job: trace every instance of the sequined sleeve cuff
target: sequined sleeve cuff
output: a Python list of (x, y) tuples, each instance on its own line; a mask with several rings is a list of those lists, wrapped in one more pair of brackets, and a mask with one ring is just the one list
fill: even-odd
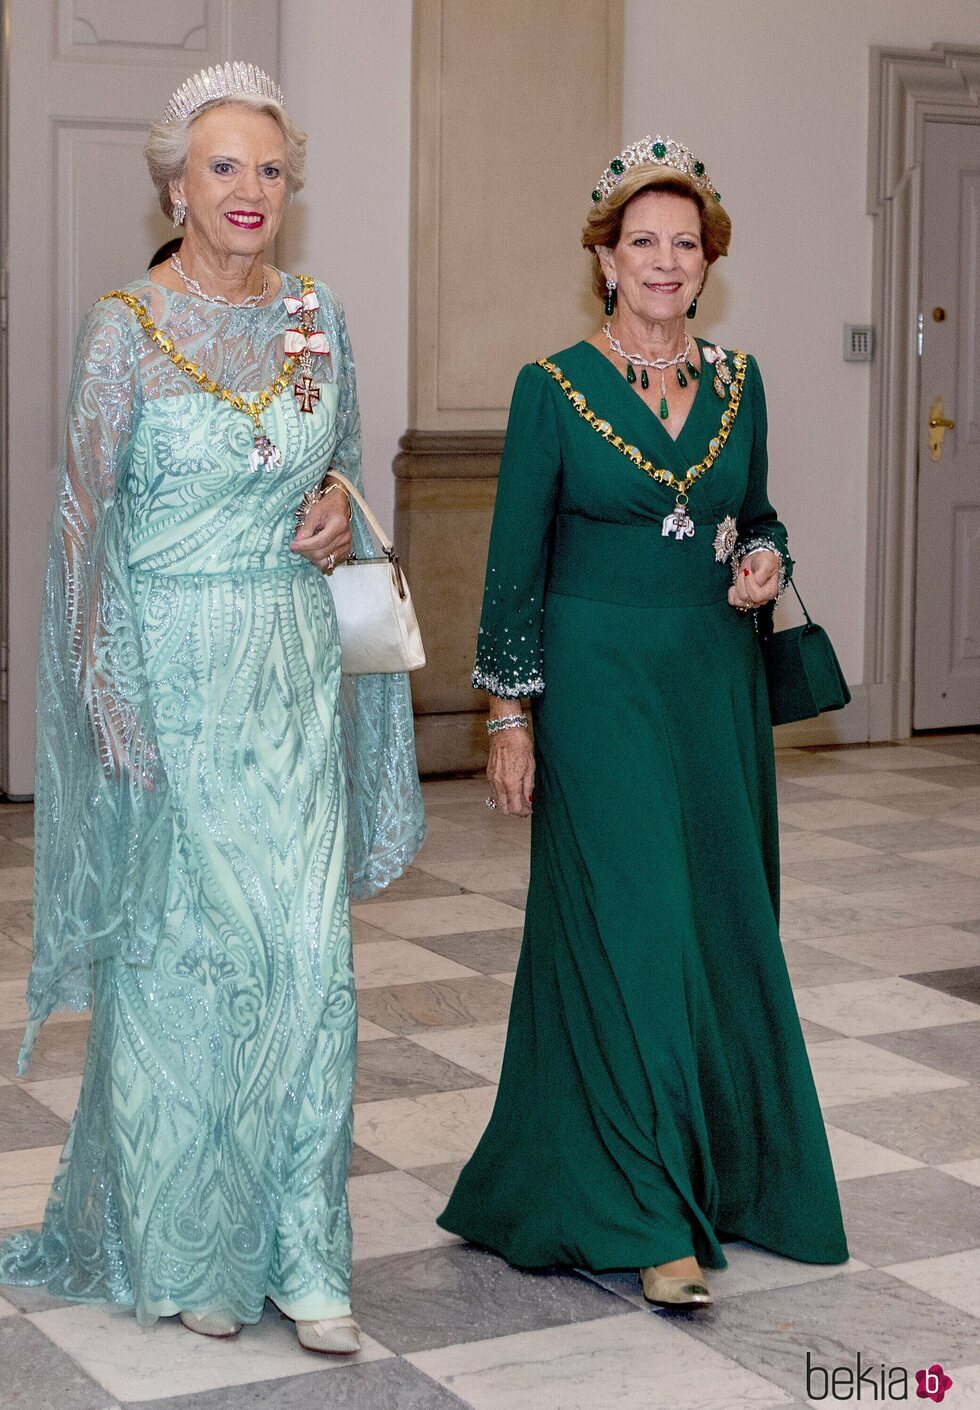
[(478, 663), (472, 674), (472, 683), (474, 688), (484, 690), (497, 697), (518, 699), (529, 698), (543, 694), (545, 686), (544, 679), (538, 674), (528, 674), (526, 678), (521, 678), (521, 672), (515, 667), (510, 671), (502, 673), (494, 669), (485, 667)]
[(777, 554), (780, 559), (780, 567), (777, 594), (773, 602), (778, 603), (785, 591), (792, 572), (793, 562), (789, 555), (772, 538), (756, 537), (744, 543), (740, 541), (737, 543), (731, 559), (733, 581), (737, 581), (739, 566), (744, 559), (756, 551), (764, 550)]

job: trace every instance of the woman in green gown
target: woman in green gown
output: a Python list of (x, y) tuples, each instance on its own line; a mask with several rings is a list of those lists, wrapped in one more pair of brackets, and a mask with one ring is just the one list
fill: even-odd
[(194, 1332), (228, 1337), (261, 1318), (267, 1295), (295, 1322), (301, 1345), (318, 1352), (355, 1352), (360, 1342), (350, 1309), (351, 1231), (346, 1192), (351, 1143), (356, 1026), (349, 897), (375, 892), (407, 866), (424, 832), (406, 676), (342, 678), (336, 618), (324, 569), (368, 543), (340, 493), (327, 488), (297, 532), (296, 514), (334, 466), (360, 481), (360, 427), (353, 361), (341, 304), (324, 285), (282, 274), (264, 261), (292, 191), (302, 184), (303, 135), (288, 118), (274, 82), (248, 65), (230, 64), (188, 80), (153, 131), (146, 152), (164, 211), (183, 229), (179, 256), (96, 303), (79, 335), (47, 577), (38, 686), (35, 941), (24, 1066), (40, 1025), (54, 1008), (94, 1008), (79, 1104), (39, 1233), (17, 1233), (0, 1248), (0, 1282), (44, 1285), (59, 1298), (130, 1305), (144, 1324), (175, 1314)]
[[(613, 160), (596, 189), (583, 243), (594, 252), (594, 287), (611, 317), (601, 333), (520, 371), (500, 471), (474, 683), (491, 694), (490, 806), (521, 815), (534, 811), (525, 930), (497, 1099), (488, 1127), (439, 1223), (521, 1266), (571, 1265), (596, 1270), (639, 1268), (649, 1301), (694, 1306), (711, 1302), (701, 1269), (725, 1267), (722, 1241), (738, 1237), (802, 1262), (840, 1263), (849, 1257), (827, 1141), (780, 943), (775, 772), (767, 694), (752, 610), (778, 596), (791, 569), (784, 530), (767, 498), (766, 403), (756, 361), (685, 334), (710, 263), (727, 252), (731, 224), (700, 161), (672, 139), (646, 138)], [(521, 699), (533, 702), (534, 750), (527, 734)]]

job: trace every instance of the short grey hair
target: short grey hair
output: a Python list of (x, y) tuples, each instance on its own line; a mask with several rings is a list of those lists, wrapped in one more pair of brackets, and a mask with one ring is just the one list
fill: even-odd
[(291, 196), (300, 190), (304, 184), (307, 135), (289, 116), (281, 104), (272, 99), (256, 94), (237, 94), (232, 98), (224, 98), (203, 105), (190, 116), (170, 123), (158, 122), (152, 125), (144, 147), (144, 153), (163, 213), (172, 220), (173, 206), (170, 194), (170, 184), (180, 179), (185, 171), (189, 148), (191, 126), (202, 113), (229, 103), (241, 104), (270, 115), (278, 124), (285, 142), (285, 177), (287, 194)]

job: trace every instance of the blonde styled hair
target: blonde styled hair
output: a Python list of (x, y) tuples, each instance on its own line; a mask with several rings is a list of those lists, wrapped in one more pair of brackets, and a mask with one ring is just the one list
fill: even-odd
[(666, 191), (690, 197), (698, 207), (703, 252), (709, 265), (728, 253), (732, 227), (730, 218), (720, 204), (700, 190), (689, 176), (659, 166), (645, 165), (629, 169), (609, 196), (593, 206), (582, 232), (582, 245), (593, 255), (592, 290), (601, 301), (606, 299), (606, 279), (596, 250), (600, 247), (614, 248), (618, 244), (627, 207), (638, 196), (649, 190)]
[(161, 208), (166, 216), (172, 220), (173, 212), (170, 185), (182, 177), (186, 167), (192, 125), (203, 113), (223, 105), (238, 104), (269, 115), (275, 120), (285, 141), (285, 178), (287, 194), (291, 196), (301, 189), (304, 183), (307, 135), (290, 117), (278, 101), (256, 94), (235, 94), (203, 105), (188, 117), (167, 123), (157, 122), (151, 128), (144, 146), (144, 154)]

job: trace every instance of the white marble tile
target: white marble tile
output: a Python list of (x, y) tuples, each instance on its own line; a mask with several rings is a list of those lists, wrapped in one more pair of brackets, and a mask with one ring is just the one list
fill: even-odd
[(365, 1018), (358, 1016), (358, 1042), (372, 1041), (395, 1036), (388, 1030)]
[(826, 1129), (836, 1176), (839, 1182), (853, 1179), (905, 1170), (920, 1166), (921, 1162), (858, 1135), (827, 1124)]
[(401, 940), (389, 940), (376, 943), (363, 943), (356, 946), (353, 952), (356, 987), (360, 989), (434, 980), (475, 977), (475, 972), (437, 953)]
[(848, 751), (848, 764), (861, 768), (884, 770), (947, 767), (961, 767), (968, 761), (955, 755), (955, 746), (951, 745), (949, 754), (934, 748), (926, 748), (909, 745), (884, 745)]
[[(944, 1366), (946, 1373), (951, 1377), (961, 1410), (966, 1410), (966, 1407), (980, 1407), (980, 1364), (968, 1367)], [(943, 1401), (953, 1410), (957, 1402), (953, 1400), (951, 1392), (948, 1401)], [(922, 1400), (922, 1407), (934, 1402)]]
[(782, 909), (780, 929), (783, 939), (813, 944), (816, 938), (825, 935), (839, 935), (915, 925), (917, 917), (895, 902), (889, 892), (855, 896), (835, 893), (788, 902)]
[(782, 872), (780, 878), (780, 895), (783, 903), (815, 896), (834, 894), (831, 888), (793, 876), (787, 872)]
[(507, 972), (492, 975), (491, 977), (513, 988), (516, 976), (516, 972)]
[(947, 1163), (937, 1167), (954, 1177), (980, 1187), (980, 1158), (973, 1158), (964, 1160)]
[(316, 1356), (300, 1347), (292, 1323), (285, 1321), (268, 1303), (261, 1323), (243, 1328), (238, 1337), (223, 1340), (199, 1336), (185, 1330), (177, 1318), (162, 1319), (151, 1328), (142, 1328), (131, 1310), (102, 1304), (65, 1307), (30, 1315), (30, 1320), (114, 1397), (131, 1404), (262, 1381), (326, 1371), (335, 1366), (382, 1359), (392, 1354), (369, 1338), (362, 1338), (362, 1350), (354, 1357)]
[(409, 939), (419, 936), (431, 936), (521, 926), (523, 919), (523, 912), (501, 902), (483, 896), (463, 894), (454, 896), (396, 902), (381, 902), (369, 906), (354, 906), (353, 913), (357, 918), (367, 920), (396, 936)]
[(836, 829), (850, 827), (900, 823), (914, 820), (913, 815), (897, 809), (858, 799), (836, 798), (807, 802), (786, 804), (779, 808), (779, 817), (787, 824), (805, 830)]
[(790, 1394), (673, 1326), (662, 1317), (641, 1312), (411, 1354), (405, 1358), (476, 1410), (597, 1410), (600, 1405), (618, 1410), (653, 1410), (653, 1406), (682, 1410), (754, 1410), (792, 1404)]
[(353, 1228), (353, 1252), (355, 1260), (385, 1256), (460, 1242), (455, 1236), (439, 1228), (435, 1222), (436, 1217), (446, 1206), (446, 1197), (431, 1186), (400, 1170), (353, 1177), (349, 1183), (350, 1210)]
[(0, 1297), (0, 1319), (14, 1315), (18, 1315), (18, 1310), (4, 1299)]
[(914, 860), (921, 860), (954, 872), (974, 877), (980, 877), (980, 845), (972, 846), (952, 847), (923, 852), (909, 852), (901, 854)]
[(898, 975), (949, 968), (980, 965), (980, 938), (948, 925), (920, 925), (833, 935), (817, 936), (808, 941), (809, 945), (844, 959), (850, 960), (887, 975)]
[[(27, 1022), (26, 993), (26, 975), (17, 979), (0, 981), (0, 1028), (22, 1028)], [(46, 1022), (50, 1025), (68, 1022), (87, 1022), (91, 1014), (87, 1011), (59, 1011), (51, 1014)]]
[(800, 1014), (813, 1022), (826, 1025), (847, 1036), (856, 1037), (863, 1035), (976, 1021), (978, 1011), (976, 1005), (901, 978), (890, 978), (800, 988), (795, 995)]
[(507, 1024), (490, 1024), (464, 1028), (441, 1030), (412, 1035), (413, 1041), (466, 1069), (494, 1082), (498, 1080), (507, 1031)]
[(0, 869), (0, 902), (19, 901), (30, 901), (33, 896), (33, 867), (11, 867)]
[(783, 865), (797, 861), (816, 861), (843, 858), (881, 856), (880, 851), (848, 840), (826, 835), (818, 832), (812, 833), (802, 831), (786, 833), (780, 837), (780, 858)]
[(51, 1146), (0, 1153), (0, 1228), (25, 1226), (41, 1222), (53, 1178), (57, 1169), (61, 1152), (61, 1146)]
[(841, 797), (859, 798), (870, 800), (907, 795), (920, 795), (929, 793), (946, 794), (953, 803), (957, 800), (959, 790), (916, 777), (914, 768), (896, 771), (863, 769), (854, 772), (837, 775), (810, 776), (795, 780), (802, 786)]
[(23, 1089), (35, 1100), (39, 1102), (64, 1120), (70, 1122), (75, 1112), (81, 1085), (81, 1073), (61, 1078), (22, 1083)]
[(420, 870), (474, 892), (493, 892), (513, 888), (527, 887), (530, 868), (527, 860), (519, 861), (497, 858), (455, 860), (433, 860), (418, 866)]
[[(980, 879), (950, 872), (948, 885), (923, 888), (914, 886), (906, 887), (898, 881), (885, 890), (863, 893), (862, 898), (869, 906), (886, 909), (899, 915), (898, 923), (919, 924), (923, 923), (956, 925), (964, 921), (971, 921), (980, 917)], [(860, 928), (879, 928), (867, 926)]]
[(980, 1249), (973, 1249), (937, 1257), (886, 1266), (884, 1271), (937, 1299), (980, 1318)]
[(355, 1143), (400, 1169), (469, 1158), (489, 1119), (495, 1095), (493, 1088), (483, 1087), (427, 1095), (415, 1098), (399, 1098), (354, 1105)]
[(807, 1050), (821, 1104), (824, 1108), (928, 1091), (942, 1090), (969, 1085), (966, 1081), (851, 1037), (846, 1037), (813, 1044)]

